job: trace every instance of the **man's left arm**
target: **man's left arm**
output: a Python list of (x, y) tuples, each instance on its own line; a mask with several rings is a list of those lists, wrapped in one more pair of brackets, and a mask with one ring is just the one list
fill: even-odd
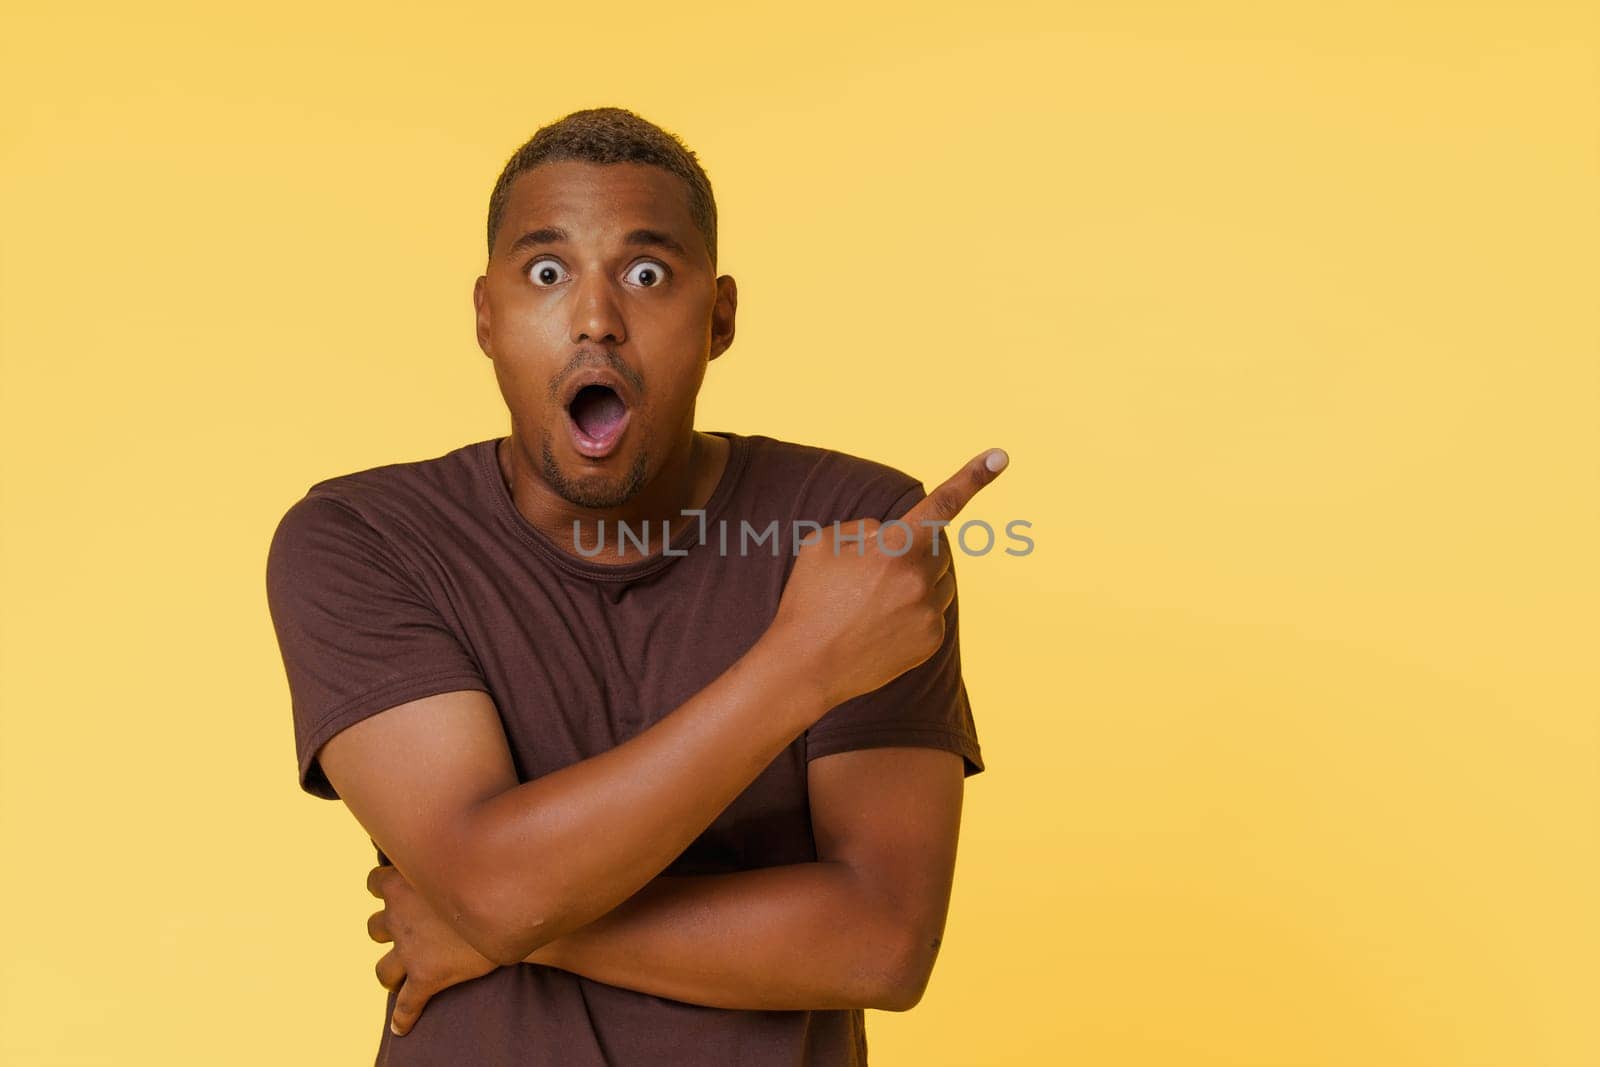
[(851, 750), (817, 758), (809, 763), (808, 788), (818, 861), (716, 875), (660, 876), (609, 913), (535, 952), (527, 961), (555, 966), (609, 984), (701, 1005), (748, 1010), (788, 1010), (870, 1008), (903, 1011), (917, 1004), (931, 974), (945, 923), (953, 877), (963, 793), (963, 760), (957, 753), (922, 747), (884, 747)]

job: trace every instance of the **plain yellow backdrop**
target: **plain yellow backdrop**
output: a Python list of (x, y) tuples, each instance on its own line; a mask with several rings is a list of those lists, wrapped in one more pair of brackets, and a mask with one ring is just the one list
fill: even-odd
[(1600, 724), (1596, 645), (1600, 359), (1596, 17), (1583, 4), (996, 3), (973, 5), (509, 4), (7, 5), (0, 26), (0, 347), (4, 361), (1, 1060), (9, 1064), (370, 1063), (383, 1014), (363, 881), (374, 855), (349, 813), (296, 790), (287, 690), (264, 599), (264, 551), (278, 517), (314, 480), (506, 433), (507, 418), (470, 320), (489, 188), (508, 155), (540, 125), (580, 107), (621, 104), (683, 136), (707, 167), (720, 202), (722, 268), (741, 282), (738, 342), (708, 373), (698, 425), (825, 444), (939, 479), (986, 445), (1008, 448), (1014, 465), (968, 515), (1033, 522), (1034, 554), (966, 559), (962, 573), (964, 665), (989, 770), (970, 781), (950, 926), (930, 992), (912, 1013), (868, 1015), (876, 1065), (1592, 1067), (1600, 1061)]

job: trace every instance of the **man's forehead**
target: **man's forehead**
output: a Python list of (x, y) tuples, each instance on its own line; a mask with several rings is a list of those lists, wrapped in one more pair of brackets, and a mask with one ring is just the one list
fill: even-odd
[(695, 225), (688, 207), (688, 190), (681, 178), (657, 166), (633, 163), (599, 164), (570, 161), (541, 164), (518, 176), (510, 190), (500, 230), (507, 243), (529, 230), (553, 226), (564, 230), (575, 240), (644, 228), (666, 230), (687, 243), (695, 239)]

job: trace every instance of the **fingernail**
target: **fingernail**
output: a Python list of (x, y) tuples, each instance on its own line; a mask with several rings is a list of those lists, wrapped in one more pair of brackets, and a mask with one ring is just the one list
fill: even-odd
[(1009, 459), (1008, 455), (1002, 450), (997, 450), (990, 451), (985, 460), (985, 465), (988, 470), (992, 472), (998, 472), (1002, 470), (1007, 466)]
[(395, 1036), (403, 1036), (399, 1030), (396, 1027), (393, 1021), (390, 1022), (389, 1028)]

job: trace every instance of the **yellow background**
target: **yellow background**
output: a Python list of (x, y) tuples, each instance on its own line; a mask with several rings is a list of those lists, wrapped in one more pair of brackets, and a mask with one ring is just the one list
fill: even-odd
[(263, 594), (264, 549), (279, 515), (313, 480), (386, 462), (431, 457), (509, 425), (470, 321), (488, 192), (507, 155), (540, 125), (579, 107), (618, 103), (684, 136), (719, 194), (723, 268), (742, 283), (738, 341), (709, 373), (698, 425), (822, 443), (939, 479), (986, 445), (1005, 446), (1014, 464), (967, 515), (1033, 521), (1034, 555), (967, 558), (962, 570), (964, 664), (989, 770), (971, 781), (948, 934), (930, 992), (912, 1013), (869, 1015), (874, 1064), (1594, 1066), (1600, 1059), (1600, 807), (1595, 650), (1600, 241), (1596, 21), (1586, 4), (990, 3), (978, 5), (362, 5), (7, 5), (0, 40), (0, 349), (4, 356), (2, 1061), (19, 1064), (370, 1063), (384, 1006), (364, 928), (371, 849), (347, 811), (297, 792), (287, 692)]

